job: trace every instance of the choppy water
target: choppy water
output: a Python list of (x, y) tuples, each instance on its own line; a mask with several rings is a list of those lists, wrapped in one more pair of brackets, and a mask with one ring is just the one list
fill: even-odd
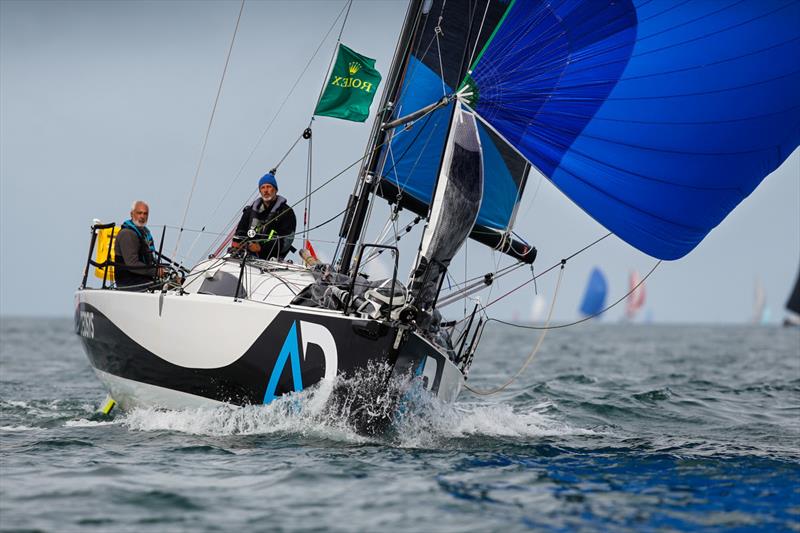
[[(800, 531), (800, 331), (769, 327), (708, 327), (593, 325), (549, 332), (537, 358), (518, 383), (499, 395), (481, 399), (465, 392), (455, 406), (425, 402), (406, 415), (397, 430), (377, 439), (352, 432), (343, 419), (306, 415), (295, 403), (277, 402), (267, 407), (170, 412), (141, 410), (104, 419), (92, 414), (104, 394), (81, 349), (70, 320), (2, 319), (0, 334), (0, 529), (54, 531), (398, 531), (729, 530)], [(486, 334), (469, 383), (475, 387), (491, 388), (517, 370), (536, 340), (536, 333), (499, 327)]]

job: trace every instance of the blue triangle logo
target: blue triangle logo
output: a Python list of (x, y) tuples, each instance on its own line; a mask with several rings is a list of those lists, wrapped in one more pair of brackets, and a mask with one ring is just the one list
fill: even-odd
[(275, 399), (275, 393), (278, 382), (288, 360), (291, 360), (291, 369), (293, 380), (294, 390), (298, 392), (303, 390), (300, 362), (301, 349), (298, 341), (297, 330), (297, 322), (295, 321), (287, 335), (269, 379), (263, 402), (266, 405)]

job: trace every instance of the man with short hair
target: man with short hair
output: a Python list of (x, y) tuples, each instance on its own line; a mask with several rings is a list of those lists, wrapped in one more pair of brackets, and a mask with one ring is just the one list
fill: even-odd
[(234, 235), (232, 246), (235, 250), (246, 244), (248, 250), (262, 259), (270, 259), (275, 258), (282, 260), (291, 251), (296, 229), (296, 215), (283, 196), (277, 194), (278, 190), (278, 183), (273, 173), (267, 173), (258, 181), (259, 197), (252, 204), (245, 207)]
[(156, 264), (155, 257), (155, 249), (152, 236), (146, 225), (149, 215), (149, 205), (143, 201), (138, 200), (133, 203), (130, 214), (131, 218), (123, 223), (115, 241), (115, 278), (117, 287), (126, 290), (147, 290), (156, 280), (164, 275), (164, 269)]

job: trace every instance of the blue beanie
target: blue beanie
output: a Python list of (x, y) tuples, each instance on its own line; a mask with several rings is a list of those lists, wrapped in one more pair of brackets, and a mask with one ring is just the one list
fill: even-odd
[(275, 177), (272, 173), (268, 173), (261, 177), (258, 183), (259, 188), (265, 184), (271, 184), (278, 191), (278, 187), (277, 182)]

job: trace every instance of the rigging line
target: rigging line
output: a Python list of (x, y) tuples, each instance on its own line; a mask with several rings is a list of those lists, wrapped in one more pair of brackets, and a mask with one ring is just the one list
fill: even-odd
[[(330, 223), (335, 220), (341, 216), (345, 213), (346, 208), (335, 215), (321, 223), (300, 232), (295, 232), (295, 236), (305, 236), (307, 239), (307, 235), (312, 231), (320, 228)], [(276, 239), (286, 237), (289, 235), (279, 235), (272, 237)], [(229, 233), (232, 237), (232, 232), (227, 233), (222, 233), (218, 235), (226, 235), (226, 237)], [(217, 244), (216, 240), (214, 244), (211, 248), (214, 248)], [(324, 242), (334, 242), (332, 241), (321, 241)]]
[(527, 185), (528, 178), (533, 165), (525, 159), (525, 164), (524, 169), (520, 177), (520, 181), (515, 200), (514, 205), (504, 237), (504, 241), (507, 238), (511, 238), (509, 234), (513, 233), (513, 228), (516, 223), (520, 208), (523, 192)]
[[(355, 166), (371, 155), (369, 154), (376, 152), (389, 143), (390, 139), (380, 144), (375, 146), (373, 150), (352, 162), (352, 163), (315, 188), (310, 191), (307, 196), (311, 196)], [(305, 200), (305, 196), (290, 206), (293, 208), (295, 207)], [(256, 193), (253, 193), (248, 201), (248, 205), (255, 199)], [(404, 130), (397, 133), (398, 137), (408, 130)], [(229, 226), (235, 221), (236, 216), (235, 214)], [(282, 215), (280, 213), (276, 218)]]
[[(308, 237), (308, 233), (312, 231), (320, 228), (335, 220), (341, 216), (347, 211), (344, 208), (342, 211), (321, 223), (315, 226), (310, 227), (306, 232), (306, 238)], [(332, 242), (330, 241), (322, 241), (325, 242)]]
[[(369, 154), (377, 152), (389, 142), (388, 140), (376, 146), (366, 154), (357, 159), (330, 178), (309, 192), (309, 196), (314, 194), (334, 180), (342, 175), (353, 167), (361, 162), (365, 159), (371, 155)], [(293, 208), (295, 207), (305, 200), (305, 196), (290, 206)], [(402, 130), (398, 135), (405, 133)], [(282, 215), (279, 214), (275, 217), (277, 218)]]
[[(363, 225), (357, 243), (359, 243), (363, 246), (365, 239), (368, 226), (372, 215), (373, 209), (376, 203), (375, 201), (370, 201), (367, 210)], [(380, 178), (375, 177), (378, 181), (376, 188), (379, 184)], [(374, 191), (370, 194), (374, 197), (376, 193)], [(353, 274), (357, 276), (357, 273)]]
[(611, 235), (613, 234), (609, 231), (608, 233), (564, 259), (534, 277), (494, 300), (488, 303), (484, 308), (485, 309), (519, 289), (528, 284), (552, 270), (562, 263), (570, 260), (579, 254), (590, 248)]
[(303, 77), (322, 47), (341, 16), (346, 9), (342, 8), (314, 52), (297, 78), (270, 121), (262, 132), (249, 154), (228, 186), (228, 187), (210, 216), (207, 218), (212, 219), (219, 209), (230, 192), (233, 186), (239, 178), (250, 161), (266, 135), (269, 131)]
[(440, 40), (440, 35), (443, 36), (443, 32), (441, 28), (441, 22), (443, 17), (441, 15), (438, 20), (437, 25), (434, 29), (435, 38), (437, 49), (437, 55), (439, 64), (442, 89), (442, 95), (445, 96), (447, 95), (447, 90), (444, 79), (444, 72), (443, 68), (441, 47)]
[[(476, 389), (471, 387), (465, 382), (465, 388), (474, 394), (483, 396), (492, 395), (505, 389), (517, 379), (527, 367), (537, 354), (543, 342), (548, 330), (546, 329), (542, 331), (536, 344), (523, 364), (517, 372), (503, 384), (493, 389), (485, 390)], [(562, 260), (558, 278), (552, 301), (548, 315), (546, 325), (550, 323), (562, 280), (566, 261)], [(485, 328), (485, 322), (482, 328)]]
[(482, 20), (476, 38), (469, 60), (467, 64), (468, 68), (473, 65), (473, 61), (482, 32), (485, 22), (489, 7), (491, 3), (491, 0), (487, 1)]
[(495, 318), (489, 318), (487, 321), (491, 320), (502, 324), (524, 329), (538, 330), (553, 329), (558, 329), (573, 326), (594, 318), (604, 313), (620, 303), (627, 298), (641, 286), (644, 282), (656, 269), (664, 260), (658, 260), (649, 272), (641, 279), (639, 283), (632, 288), (629, 292), (605, 308), (596, 313), (579, 320), (570, 323), (551, 326), (547, 325), (543, 326), (528, 326), (506, 322)]
[(308, 229), (307, 231), (303, 231), (280, 235), (274, 235), (270, 238), (255, 238), (258, 237), (268, 237), (268, 234), (257, 233), (256, 237), (244, 239), (247, 241), (261, 242), (280, 239), (288, 237), (292, 235), (303, 235), (306, 233), (320, 228), (336, 219), (346, 212), (346, 208), (335, 215), (321, 223)]
[[(488, 273), (483, 276), (483, 279), (478, 278), (479, 280), (449, 293), (445, 296), (439, 299), (438, 307), (444, 307), (457, 301), (461, 298), (471, 297), (470, 296), (485, 289), (492, 284), (498, 279), (512, 272), (519, 267), (524, 266), (524, 263), (518, 263), (513, 269), (509, 270), (504, 269), (495, 273)], [(461, 284), (456, 284), (457, 287)]]
[[(368, 155), (364, 155), (352, 163), (311, 191), (307, 196), (311, 196), (330, 183), (339, 177), (366, 158)], [(306, 195), (289, 207), (293, 208), (295, 207), (306, 200)], [(255, 199), (256, 194), (255, 193), (251, 195), (247, 205)], [(279, 213), (274, 219), (276, 221), (283, 213)], [(380, 147), (384, 145), (378, 145), (376, 149)], [(235, 214), (234, 219), (235, 221), (236, 216)]]
[(492, 282), (497, 278), (502, 277), (526, 265), (522, 262), (518, 262), (507, 266), (495, 272), (488, 272), (463, 281), (454, 283), (455, 289), (442, 297), (441, 300), (449, 300), (468, 292), (465, 297), (473, 293), (468, 291), (478, 286), (472, 284), (480, 280), (484, 285), (488, 285), (484, 281), (488, 275), (491, 277)]
[(544, 175), (535, 167), (531, 164), (531, 169), (536, 171), (539, 179), (533, 194), (523, 214), (523, 219), (526, 219), (534, 205), (542, 184), (545, 179)]
[[(219, 235), (206, 250), (203, 254), (205, 258), (213, 250), (217, 250), (219, 246), (222, 246), (226, 240), (232, 236), (235, 231), (237, 223), (237, 218), (242, 217), (237, 209), (229, 220), (228, 223), (223, 226), (223, 230)], [(251, 196), (245, 205), (251, 204), (254, 198)]]
[[(295, 141), (279, 162), (275, 166), (271, 171), (277, 171), (277, 169), (280, 165), (288, 156), (298, 143), (303, 136), (302, 133)], [(199, 234), (196, 236), (185, 255), (186, 258), (189, 258), (196, 244), (199, 240), (205, 230), (206, 226), (204, 225), (201, 229)], [(235, 223), (236, 214), (233, 218), (229, 224), (230, 225)], [(247, 203), (252, 203), (253, 199), (249, 199)], [(216, 243), (216, 241), (212, 244), (211, 248), (213, 248)], [(212, 215), (216, 213), (216, 209)], [(223, 233), (217, 235), (223, 235)], [(219, 203), (217, 207), (219, 207)]]
[[(386, 245), (390, 242), (394, 242), (395, 246), (402, 236), (398, 236), (397, 225), (397, 219), (390, 214), (384, 227), (378, 236), (373, 242), (383, 245)], [(377, 249), (369, 253), (366, 259), (362, 259), (362, 265), (365, 265), (382, 254), (385, 249)], [(407, 230), (410, 231), (410, 226), (414, 224), (412, 222), (407, 225)], [(393, 230), (394, 238), (393, 237), (388, 233)]]
[[(492, 261), (494, 265), (494, 271), (496, 272), (500, 269), (498, 255), (497, 251), (496, 249), (492, 251)], [(487, 300), (491, 298), (491, 295), (495, 287), (497, 278), (495, 275), (493, 281), (488, 287), (488, 292), (486, 296)]]
[[(339, 45), (341, 42), (341, 37), (343, 33), (353, 0), (347, 0), (345, 7), (343, 7), (342, 11), (346, 10), (345, 16), (341, 26), (333, 52), (328, 66), (318, 95), (317, 101), (318, 103), (321, 98), (330, 75), (331, 69), (338, 52)], [(341, 11), (339, 15), (341, 17)], [(313, 113), (312, 115), (312, 121), (313, 119)], [(338, 16), (336, 20), (338, 21)]]
[[(475, 284), (468, 286), (466, 284), (471, 280), (467, 280), (465, 286), (457, 291), (449, 294), (440, 300), (439, 307), (453, 303), (449, 300), (456, 299), (463, 292), (468, 296), (487, 287)], [(553, 265), (511, 290), (485, 305), (482, 309), (485, 309), (532, 282), (535, 282), (539, 277), (543, 276), (560, 265), (560, 262)], [(610, 232), (562, 260), (566, 262), (613, 234)], [(502, 269), (495, 274), (494, 278), (506, 275), (525, 265), (523, 262), (517, 262)], [(482, 276), (477, 276), (474, 280), (478, 280)]]
[(302, 138), (303, 138), (303, 134), (298, 136), (298, 137), (273, 168), (276, 172), (279, 167), (290, 154), (297, 145)]
[[(397, 225), (397, 221), (390, 218), (387, 224), (391, 224), (390, 229), (394, 229), (394, 244), (396, 245), (402, 238), (413, 230), (413, 227), (417, 225), (424, 218), (419, 215), (406, 224), (402, 234), (398, 235)], [(383, 253), (384, 249), (378, 249), (371, 253), (367, 258), (362, 260), (362, 265), (379, 256)], [(377, 240), (381, 244), (387, 244), (391, 239), (387, 231), (387, 235), (383, 238)]]
[(180, 230), (172, 256), (176, 258), (183, 230), (186, 220), (193, 195), (204, 158), (206, 148), (217, 106), (220, 96), (236, 36), (238, 31), (243, 10), (246, 0), (242, 0), (235, 27), (227, 55), (225, 63), (212, 109), (196, 170), (184, 212)]
[[(466, 279), (468, 275), (468, 251), (469, 239), (466, 239), (464, 243), (464, 278)], [(463, 296), (463, 314), (466, 315), (467, 311), (467, 296)], [(488, 2), (487, 5), (488, 7)]]
[[(307, 167), (306, 198), (304, 218), (304, 232), (306, 241), (309, 241), (310, 236), (309, 235), (308, 225), (310, 224), (311, 200), (310, 190), (312, 185), (312, 169), (313, 139), (310, 127), (310, 125), (304, 133), (304, 137), (307, 131), (308, 133), (308, 144)], [(305, 243), (303, 243), (303, 248), (305, 248)]]
[[(213, 235), (224, 235), (224, 233), (209, 231), (204, 228), (199, 229), (191, 228), (183, 228), (183, 231), (197, 233), (203, 233)], [(166, 224), (162, 226), (155, 226), (158, 227), (164, 227), (172, 229), (181, 229), (180, 226)]]

